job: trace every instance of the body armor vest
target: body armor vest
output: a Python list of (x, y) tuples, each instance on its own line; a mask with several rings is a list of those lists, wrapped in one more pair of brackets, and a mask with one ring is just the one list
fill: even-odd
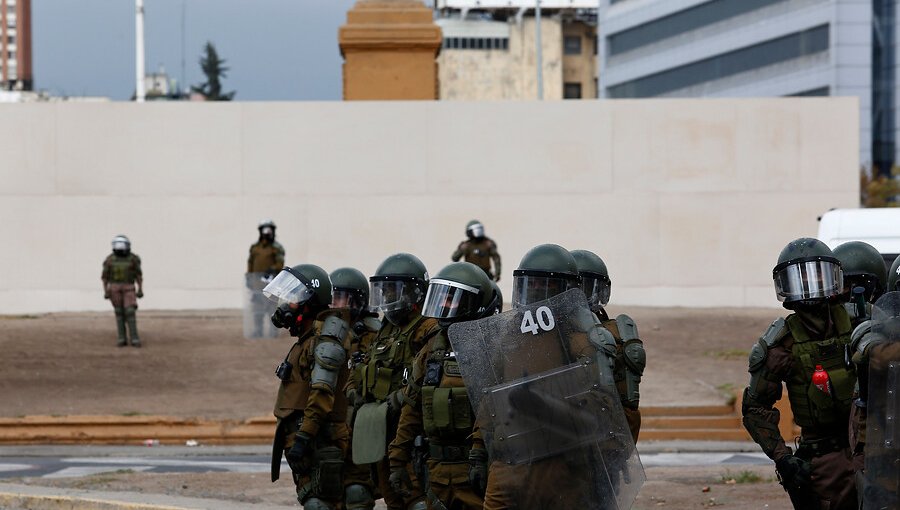
[(136, 257), (133, 253), (123, 257), (114, 255), (110, 255), (106, 261), (108, 281), (111, 283), (134, 283), (137, 278), (137, 266)]
[(386, 322), (368, 348), (367, 361), (356, 366), (363, 396), (367, 402), (380, 402), (386, 399), (389, 394), (400, 389), (407, 384), (412, 362), (417, 352), (417, 347), (412, 345), (417, 328), (427, 319), (419, 315), (403, 328)]
[[(820, 434), (829, 435), (830, 431), (837, 430), (845, 434), (850, 412), (856, 378), (855, 371), (849, 362), (850, 335), (852, 330), (850, 320), (843, 305), (834, 305), (829, 307), (835, 323), (836, 332), (831, 337), (822, 339), (813, 338), (803, 325), (799, 316), (792, 314), (785, 320), (794, 340), (791, 350), (794, 362), (786, 384), (791, 407), (796, 423), (804, 429), (810, 429)], [(821, 365), (828, 374), (831, 384), (831, 395), (826, 394), (812, 383), (812, 377), (817, 365)], [(809, 434), (804, 430), (804, 436)]]
[(474, 425), (474, 415), (455, 354), (450, 349), (449, 342), (446, 336), (446, 332), (442, 330), (434, 340), (432, 349), (426, 360), (425, 373), (421, 390), (424, 431), (429, 439), (438, 443), (463, 442), (472, 432)]

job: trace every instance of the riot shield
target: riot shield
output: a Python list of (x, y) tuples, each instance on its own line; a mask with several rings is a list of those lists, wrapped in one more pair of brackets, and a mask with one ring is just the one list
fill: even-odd
[(610, 360), (596, 347), (602, 343), (601, 327), (589, 308), (582, 291), (574, 289), (545, 301), (476, 321), (453, 324), (448, 331), (478, 421), (478, 425), (492, 461), (491, 474), (501, 493), (508, 495), (511, 505), (522, 509), (556, 507), (603, 509), (630, 508), (645, 478), (612, 377)]
[(265, 298), (262, 292), (263, 288), (271, 281), (273, 275), (266, 273), (245, 273), (243, 299), (243, 334), (246, 339), (276, 338), (279, 330), (271, 323), (271, 316), (277, 304)]
[(898, 493), (900, 489), (900, 426), (897, 422), (900, 417), (900, 292), (889, 292), (879, 298), (872, 309), (872, 329), (869, 335), (874, 335), (876, 344), (871, 347), (869, 352), (867, 416), (866, 427), (864, 509), (893, 509), (900, 508)]

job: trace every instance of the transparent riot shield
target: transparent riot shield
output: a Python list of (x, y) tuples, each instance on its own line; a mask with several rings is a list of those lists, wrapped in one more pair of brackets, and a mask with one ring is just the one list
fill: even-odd
[(645, 478), (611, 374), (611, 361), (596, 347), (602, 343), (601, 326), (590, 311), (583, 293), (577, 288), (545, 301), (480, 320), (455, 324), (448, 331), (491, 461), (492, 488), (509, 499), (509, 505), (526, 510), (533, 508), (556, 508), (619, 509), (630, 508)]
[(900, 508), (898, 493), (900, 489), (900, 426), (897, 422), (900, 418), (900, 292), (888, 292), (879, 299), (872, 308), (872, 330), (868, 334), (874, 336), (875, 345), (869, 351), (867, 416), (866, 426), (864, 509), (893, 509)]
[(273, 279), (269, 273), (246, 273), (244, 278), (243, 307), (243, 336), (248, 339), (277, 338), (278, 330), (271, 322), (271, 316), (277, 304), (267, 299), (261, 291)]

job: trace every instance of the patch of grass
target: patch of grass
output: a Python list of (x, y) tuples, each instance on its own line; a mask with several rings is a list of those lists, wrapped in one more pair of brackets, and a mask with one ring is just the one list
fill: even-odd
[(21, 314), (19, 315), (0, 315), (0, 320), (20, 320), (24, 319), (28, 320), (41, 318), (39, 315), (29, 314)]
[(716, 386), (716, 389), (723, 394), (726, 399), (726, 405), (731, 406), (735, 404), (736, 400), (736, 389), (733, 383), (728, 382)]
[(129, 411), (127, 412), (121, 413), (121, 416), (129, 417), (136, 416), (140, 416), (145, 414), (137, 411)]
[(760, 475), (753, 471), (748, 470), (744, 470), (737, 472), (733, 472), (730, 470), (726, 470), (726, 473), (721, 476), (720, 481), (721, 483), (730, 484), (746, 484), (765, 483), (771, 480)]
[(749, 351), (740, 349), (725, 349), (727, 350), (713, 351), (706, 351), (703, 355), (719, 360), (724, 360), (745, 359), (749, 357)]

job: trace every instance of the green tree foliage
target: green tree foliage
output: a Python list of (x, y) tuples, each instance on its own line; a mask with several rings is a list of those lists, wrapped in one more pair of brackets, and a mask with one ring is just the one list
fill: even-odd
[(208, 41), (205, 46), (204, 53), (199, 62), (206, 79), (205, 83), (191, 87), (192, 91), (202, 94), (208, 101), (231, 101), (236, 92), (234, 91), (223, 93), (222, 88), (221, 79), (226, 77), (229, 68), (224, 66), (225, 60), (219, 57), (214, 45)]
[(861, 203), (863, 207), (895, 207), (900, 206), (900, 182), (898, 182), (897, 177), (900, 172), (900, 167), (893, 167), (890, 177), (880, 173), (875, 169), (872, 170), (871, 174), (864, 169), (861, 170), (860, 177), (860, 185)]

